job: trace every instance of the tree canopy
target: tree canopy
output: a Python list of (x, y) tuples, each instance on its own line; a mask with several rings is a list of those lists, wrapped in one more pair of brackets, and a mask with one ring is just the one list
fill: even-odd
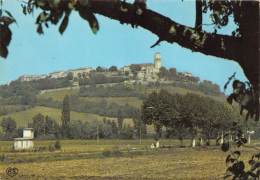
[(159, 136), (161, 132), (162, 127), (178, 129), (181, 131), (185, 131), (185, 129), (189, 131), (190, 135), (194, 137), (200, 134), (208, 139), (211, 138), (216, 137), (217, 133), (221, 131), (227, 131), (231, 129), (233, 122), (239, 123), (241, 119), (238, 112), (233, 108), (226, 103), (216, 101), (210, 98), (201, 96), (194, 94), (178, 95), (180, 94), (171, 94), (165, 90), (161, 90), (159, 93), (155, 92), (151, 93), (144, 101), (142, 107), (142, 119), (145, 124), (154, 125), (155, 129)]

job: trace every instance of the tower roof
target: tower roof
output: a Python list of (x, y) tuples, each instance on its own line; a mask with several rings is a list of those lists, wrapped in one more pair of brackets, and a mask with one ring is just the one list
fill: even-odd
[(157, 59), (161, 59), (161, 56), (159, 52), (157, 52), (156, 54), (155, 52), (154, 58)]

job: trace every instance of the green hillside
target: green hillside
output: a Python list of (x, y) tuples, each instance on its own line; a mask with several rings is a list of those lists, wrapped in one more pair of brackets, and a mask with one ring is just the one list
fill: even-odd
[(73, 95), (78, 93), (78, 90), (72, 89), (71, 89), (65, 88), (67, 89), (58, 90), (54, 90), (41, 93), (36, 97), (40, 99), (42, 98), (46, 99), (51, 98), (56, 101), (62, 101), (65, 96), (68, 95)]
[(141, 107), (142, 101), (143, 100), (141, 100), (136, 97), (81, 97), (80, 99), (85, 101), (92, 102), (99, 102), (105, 100), (108, 104), (115, 103), (119, 105), (124, 105), (129, 104), (129, 105), (137, 108)]
[[(46, 116), (47, 115), (54, 119), (55, 120), (59, 123), (60, 123), (61, 114), (61, 110), (59, 109), (46, 107), (40, 106), (36, 106), (38, 107), (31, 108), (24, 111), (16, 112), (9, 114), (5, 116), (0, 116), (0, 121), (5, 117), (11, 117), (16, 121), (17, 125), (17, 127), (27, 127), (29, 122), (32, 122), (32, 117), (37, 114), (40, 113)], [(71, 120), (73, 121), (80, 120), (83, 122), (88, 122), (101, 121), (105, 118), (108, 120), (114, 120), (117, 122), (117, 118), (106, 117), (94, 114), (88, 113), (83, 113), (72, 111), (71, 112)], [(124, 121), (124, 125), (133, 125), (133, 122), (131, 118), (125, 118)], [(147, 131), (149, 132), (153, 132), (153, 126), (147, 126)], [(0, 133), (2, 130), (0, 126), (0, 128)]]
[[(141, 106), (142, 102), (138, 97), (83, 97), (79, 98), (88, 102), (99, 102), (105, 100), (108, 104), (115, 103), (119, 105), (123, 105), (128, 104), (131, 106), (138, 108)], [(192, 93), (197, 94), (203, 96), (207, 96), (220, 101), (225, 101), (225, 97), (221, 95), (217, 96), (207, 95), (199, 91), (190, 90), (185, 88), (178, 87), (174, 87), (170, 85), (166, 86), (162, 87), (164, 88), (158, 87), (160, 88), (137, 88), (137, 91), (141, 94), (148, 94), (154, 91), (158, 91), (161, 89), (165, 89), (170, 92), (173, 93), (183, 94)], [(66, 95), (74, 95), (78, 94), (78, 90), (74, 89), (70, 89), (66, 88), (67, 89), (60, 89), (56, 91), (54, 90), (45, 92), (38, 95), (37, 98), (42, 99), (46, 99), (51, 98), (56, 101), (60, 101), (61, 102)]]
[[(4, 117), (10, 116), (11, 117), (16, 120), (18, 128), (19, 127), (25, 127), (29, 124), (27, 123), (32, 121), (32, 117), (37, 114), (40, 113), (44, 115), (47, 115), (54, 119), (58, 122), (60, 122), (61, 114), (61, 110), (59, 109), (46, 107), (38, 106), (36, 107), (22, 111), (9, 114), (5, 116), (0, 116), (0, 120)], [(88, 113), (81, 113), (73, 111), (71, 113), (71, 120), (73, 121), (78, 120), (90, 122), (97, 121), (97, 120), (100, 121), (105, 117), (97, 115)], [(109, 119), (116, 119), (114, 118), (106, 118)]]

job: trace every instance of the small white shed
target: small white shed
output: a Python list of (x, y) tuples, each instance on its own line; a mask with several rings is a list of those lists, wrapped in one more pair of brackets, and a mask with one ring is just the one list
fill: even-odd
[(33, 141), (34, 135), (33, 128), (24, 128), (23, 131), (23, 137), (21, 138), (15, 138), (14, 141), (14, 150), (21, 150), (28, 149), (32, 149), (34, 145)]

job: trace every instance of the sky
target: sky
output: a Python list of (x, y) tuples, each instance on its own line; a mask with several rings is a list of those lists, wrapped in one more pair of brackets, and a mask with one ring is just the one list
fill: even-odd
[[(67, 29), (63, 35), (59, 35), (58, 26), (52, 26), (48, 29), (44, 30), (45, 34), (41, 36), (36, 33), (35, 19), (39, 13), (37, 10), (33, 15), (24, 16), (20, 4), (18, 0), (4, 0), (4, 4), (3, 8), (9, 10), (17, 20), (18, 25), (13, 24), (11, 27), (13, 34), (12, 40), (9, 46), (9, 55), (7, 59), (0, 58), (0, 84), (6, 84), (22, 75), (46, 74), (54, 71), (72, 69), (82, 67), (98, 67), (96, 66), (108, 67), (115, 65), (119, 67), (130, 64), (147, 63), (152, 63), (154, 54), (160, 51), (162, 59), (162, 65), (168, 68), (172, 67), (176, 68), (178, 72), (189, 72), (203, 80), (209, 80), (219, 85), (222, 91), (224, 84), (229, 76), (236, 72), (236, 78), (245, 81), (246, 77), (238, 64), (234, 62), (211, 56), (207, 56), (201, 53), (193, 52), (191, 50), (183, 48), (177, 44), (171, 44), (164, 42), (153, 48), (149, 47), (159, 39), (155, 35), (140, 27), (134, 29), (129, 25), (122, 25), (117, 21), (98, 15), (97, 16), (100, 25), (100, 29), (96, 35), (92, 33), (87, 23), (79, 17), (76, 12), (72, 13)], [(195, 20), (195, 5), (194, 1), (188, 0), (148, 0), (147, 4), (148, 8), (160, 13), (179, 23), (193, 27)], [(235, 29), (235, 25), (231, 23), (217, 33), (230, 34)], [(203, 18), (203, 23), (209, 23), (209, 19), (206, 14)], [(210, 26), (203, 26), (203, 29), (210, 32), (213, 28)], [(227, 92), (232, 90), (228, 88)]]

